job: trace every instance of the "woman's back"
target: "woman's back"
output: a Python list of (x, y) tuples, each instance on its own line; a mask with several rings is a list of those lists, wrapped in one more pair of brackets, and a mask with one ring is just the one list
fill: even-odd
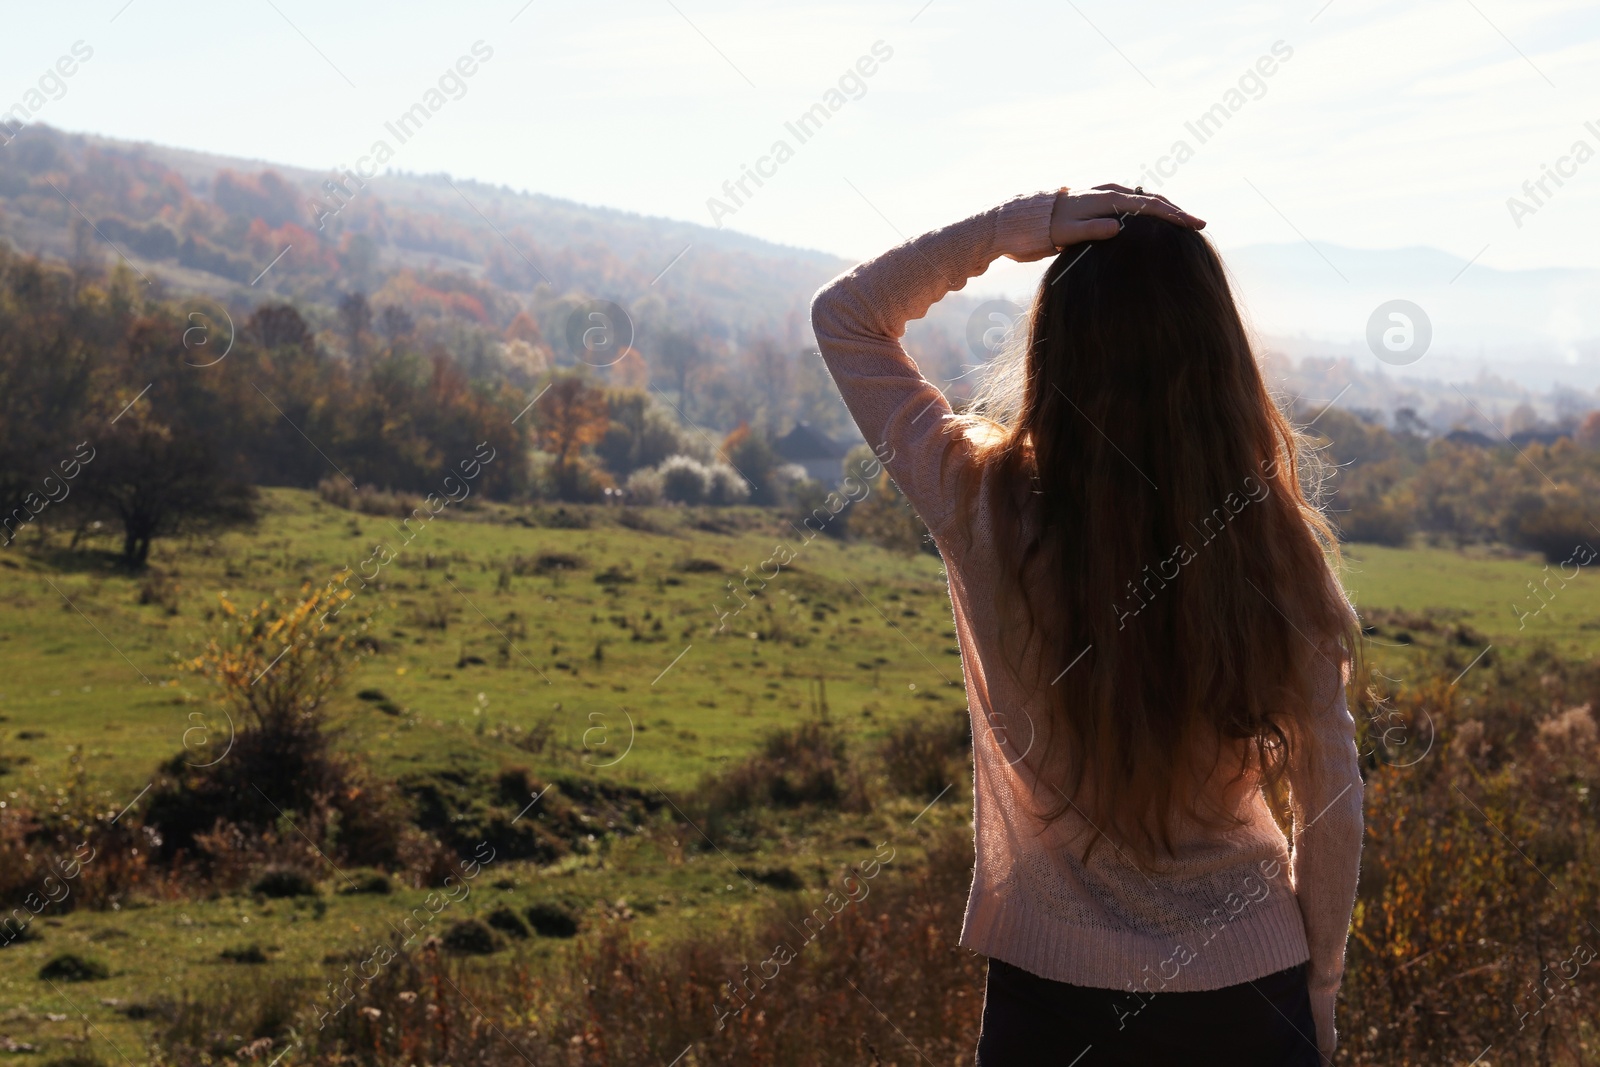
[[(1129, 240), (1120, 270), (1095, 270), (1122, 237), (1062, 254), (1045, 277), (1007, 422), (955, 419), (939, 390), (922, 378), (898, 342), (905, 324), (1003, 254), (1026, 261), (1059, 251), (1051, 230), (1060, 196), (1049, 192), (1016, 200), (903, 245), (829, 283), (812, 305), (818, 344), (858, 425), (931, 531), (946, 562), (974, 732), (974, 813), (977, 861), (961, 944), (1046, 979), (1125, 992), (1130, 1013), (1153, 992), (1217, 990), (1307, 962), (1321, 1046), (1332, 1051), (1332, 1010), (1353, 897), (1361, 829), (1360, 787), (1337, 630), (1349, 616), (1312, 537), (1293, 467), (1293, 443), (1254, 380), (1194, 389), (1195, 394), (1236, 397), (1224, 410), (1184, 411), (1157, 372), (1253, 375), (1243, 332), (1187, 311), (1163, 316), (1146, 305), (1140, 330), (1114, 325), (1141, 312), (1129, 276), (1161, 275)], [(1293, 855), (1258, 786), (1283, 777), (1295, 822)], [(1236, 347), (1186, 369), (1172, 358), (1199, 335)], [(1144, 338), (1146, 351), (1128, 350), (1127, 337)], [(1157, 231), (1147, 244), (1172, 245)]]

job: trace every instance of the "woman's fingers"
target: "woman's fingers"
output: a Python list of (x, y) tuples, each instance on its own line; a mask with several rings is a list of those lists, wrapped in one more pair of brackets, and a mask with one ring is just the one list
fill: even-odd
[(1123, 214), (1150, 215), (1181, 225), (1197, 229), (1203, 227), (1204, 221), (1182, 210), (1163, 198), (1147, 195), (1120, 192), (1106, 194), (1112, 197), (1112, 204), (1115, 210)]
[(1108, 198), (1108, 209), (1125, 214), (1138, 214), (1153, 215), (1171, 222), (1197, 229), (1204, 227), (1204, 221), (1178, 207), (1162, 194), (1138, 193), (1128, 187), (1115, 183), (1107, 183), (1094, 188)]
[(1094, 187), (1098, 190), (1112, 191), (1124, 194), (1152, 197), (1176, 208), (1176, 206), (1169, 198), (1162, 194), (1145, 191), (1141, 188), (1137, 189), (1131, 189), (1117, 183), (1108, 183)]
[(1150, 196), (1176, 207), (1170, 199), (1163, 194), (1147, 192), (1141, 189), (1132, 189), (1116, 183), (1108, 183), (1094, 187), (1095, 189), (1112, 191), (1127, 194)]
[(1081, 241), (1106, 239), (1120, 232), (1123, 218), (1135, 215), (1149, 215), (1180, 226), (1197, 230), (1205, 226), (1205, 221), (1181, 209), (1162, 196), (1137, 193), (1121, 185), (1109, 184), (1090, 191), (1074, 193), (1063, 190), (1058, 196), (1052, 212), (1050, 231), (1052, 242), (1058, 249)]

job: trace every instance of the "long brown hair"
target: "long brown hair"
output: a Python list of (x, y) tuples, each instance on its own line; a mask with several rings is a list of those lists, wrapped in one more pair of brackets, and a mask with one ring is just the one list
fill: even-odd
[(1060, 252), (1039, 284), (1026, 339), (1009, 366), (993, 367), (983, 404), (955, 422), (979, 460), (961, 490), (965, 509), (986, 493), (1003, 581), (995, 596), (1008, 668), (1032, 695), (1030, 716), (1043, 741), (1028, 754), (1040, 816), (1051, 822), (1074, 808), (1093, 826), (1084, 857), (1105, 837), (1144, 863), (1172, 850), (1176, 819), (1220, 829), (1242, 822), (1236, 807), (1219, 799), (1218, 781), (1235, 785), (1252, 776), (1270, 796), (1280, 792), (1291, 748), (1300, 742), (1320, 679), (1345, 668), (1355, 648), (1355, 619), (1331, 572), (1338, 545), (1302, 480), (1306, 456), (1264, 384), (1218, 254), (1200, 233), (1151, 218), (1127, 217), (1117, 237)]

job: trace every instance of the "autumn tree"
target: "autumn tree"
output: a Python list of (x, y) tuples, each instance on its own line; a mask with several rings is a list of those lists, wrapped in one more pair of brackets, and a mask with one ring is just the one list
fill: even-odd
[(505, 335), (506, 340), (520, 340), (536, 347), (547, 347), (542, 331), (534, 318), (526, 310), (518, 312), (506, 330)]
[(538, 446), (553, 457), (551, 479), (557, 496), (563, 499), (578, 499), (586, 495), (585, 483), (594, 476), (584, 463), (583, 450), (599, 443), (605, 436), (610, 424), (610, 409), (604, 392), (576, 374), (564, 374), (555, 378), (535, 406)]
[(1588, 414), (1577, 431), (1575, 437), (1578, 444), (1588, 448), (1600, 448), (1600, 411), (1593, 411)]
[(244, 334), (256, 344), (265, 349), (291, 347), (309, 350), (313, 343), (311, 330), (297, 310), (291, 304), (266, 304), (257, 309), (246, 322)]
[(766, 505), (782, 504), (782, 485), (777, 472), (783, 461), (764, 434), (752, 430), (748, 423), (741, 422), (724, 440), (720, 448), (721, 455), (751, 486), (751, 503)]

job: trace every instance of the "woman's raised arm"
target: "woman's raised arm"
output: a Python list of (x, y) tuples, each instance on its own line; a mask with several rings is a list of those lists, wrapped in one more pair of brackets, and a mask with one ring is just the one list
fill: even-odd
[(1074, 243), (1115, 237), (1121, 215), (1144, 213), (1198, 228), (1205, 224), (1162, 199), (1109, 186), (1081, 193), (1058, 190), (1020, 196), (957, 223), (919, 236), (839, 276), (821, 289), (812, 300), (812, 323), (821, 353), (867, 443), (883, 458), (896, 482), (937, 538), (953, 514), (953, 478), (968, 457), (962, 443), (948, 436), (946, 420), (952, 411), (939, 388), (926, 380), (900, 343), (907, 322), (923, 316), (931, 305), (982, 273), (1001, 255), (1022, 262), (1036, 261)]

